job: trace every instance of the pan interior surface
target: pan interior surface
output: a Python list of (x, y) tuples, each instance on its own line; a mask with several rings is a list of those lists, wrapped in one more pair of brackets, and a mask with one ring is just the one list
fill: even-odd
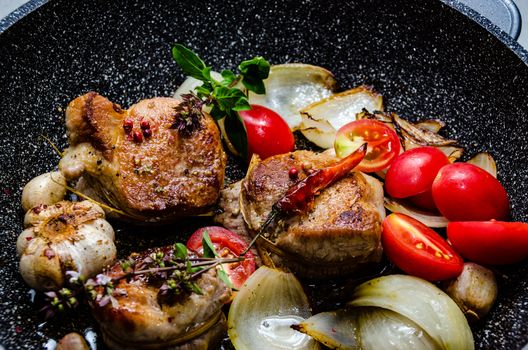
[[(324, 66), (334, 73), (343, 89), (363, 84), (371, 85), (384, 96), (387, 109), (411, 119), (440, 118), (447, 123), (447, 136), (460, 140), (467, 149), (467, 156), (482, 151), (489, 151), (497, 161), (500, 179), (510, 195), (513, 221), (528, 221), (528, 67), (512, 50), (480, 26), (440, 1), (373, 0), (357, 1), (287, 1), (271, 0), (206, 2), (194, 1), (76, 1), (56, 0), (45, 4), (0, 34), (0, 99), (2, 107), (0, 141), (2, 194), (0, 269), (3, 280), (0, 284), (0, 344), (7, 348), (39, 348), (50, 338), (57, 339), (74, 330), (81, 333), (97, 327), (86, 309), (45, 323), (39, 316), (31, 293), (19, 275), (15, 246), (16, 238), (22, 229), (22, 216), (19, 201), (23, 185), (33, 177), (56, 167), (59, 157), (39, 136), (46, 135), (60, 148), (66, 147), (64, 109), (71, 99), (92, 89), (126, 107), (143, 98), (170, 95), (185, 78), (172, 60), (170, 49), (176, 41), (189, 46), (216, 70), (233, 69), (243, 60), (260, 54), (273, 63), (300, 62)], [(528, 268), (527, 263), (498, 270), (500, 295), (492, 313), (473, 328), (477, 349), (516, 349), (528, 342)], [(116, 223), (119, 255), (125, 256), (134, 250), (162, 245), (185, 239), (202, 222), (189, 220), (181, 224), (154, 229), (134, 228)], [(240, 169), (231, 178), (240, 177)]]

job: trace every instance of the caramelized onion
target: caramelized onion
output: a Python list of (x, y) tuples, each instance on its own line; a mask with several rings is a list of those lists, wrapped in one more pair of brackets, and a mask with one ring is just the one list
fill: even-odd
[(497, 168), (496, 163), (492, 156), (488, 153), (484, 152), (480, 152), (482, 153), (479, 153), (469, 160), (466, 162), (475, 165), (485, 170), (490, 173), (490, 174), (496, 178), (497, 176)]
[(385, 197), (384, 202), (385, 208), (392, 212), (405, 214), (421, 222), (427, 226), (433, 228), (437, 228), (446, 227), (449, 221), (444, 217), (440, 215), (436, 215), (432, 213), (420, 210), (401, 200), (395, 199), (389, 197)]

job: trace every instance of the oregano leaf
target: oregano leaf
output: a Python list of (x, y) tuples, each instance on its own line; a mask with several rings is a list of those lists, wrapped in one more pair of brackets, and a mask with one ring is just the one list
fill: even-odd
[(218, 255), (213, 244), (207, 231), (205, 230), (203, 234), (202, 240), (203, 252), (204, 257), (209, 258), (213, 258), (218, 256)]
[(182, 69), (186, 75), (190, 76), (199, 80), (205, 80), (203, 73), (203, 71), (206, 67), (205, 63), (192, 51), (184, 46), (180, 44), (175, 44), (172, 49), (172, 54), (174, 59)]

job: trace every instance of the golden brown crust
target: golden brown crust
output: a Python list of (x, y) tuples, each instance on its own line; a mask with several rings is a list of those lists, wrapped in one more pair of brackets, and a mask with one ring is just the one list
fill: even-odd
[[(218, 129), (211, 117), (207, 115), (201, 119), (201, 127), (187, 137), (180, 135), (177, 130), (170, 128), (174, 121), (175, 107), (179, 105), (179, 100), (172, 98), (156, 98), (140, 101), (128, 110), (124, 110), (107, 99), (95, 93), (90, 92), (72, 101), (68, 107), (66, 120), (71, 148), (87, 143), (91, 144), (95, 150), (101, 152), (102, 158), (93, 166), (84, 165), (84, 174), (89, 182), (97, 191), (101, 198), (105, 198), (111, 204), (134, 216), (185, 216), (203, 212), (218, 200), (219, 190), (223, 186), (226, 157), (222, 148)], [(142, 136), (142, 141), (133, 140), (133, 132), (144, 135), (140, 126), (142, 122), (147, 122), (152, 133), (150, 137)], [(123, 126), (124, 120), (131, 120), (133, 127), (132, 132), (125, 132)], [(69, 157), (77, 161), (82, 158), (92, 159), (85, 155)], [(63, 173), (68, 174), (68, 164), (61, 164)], [(69, 168), (79, 169), (77, 164)]]

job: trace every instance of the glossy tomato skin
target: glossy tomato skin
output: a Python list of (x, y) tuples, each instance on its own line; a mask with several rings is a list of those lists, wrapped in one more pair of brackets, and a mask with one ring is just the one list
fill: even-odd
[[(201, 227), (190, 236), (186, 245), (188, 249), (192, 250), (201, 255), (203, 253), (202, 240), (204, 232), (207, 232), (217, 252), (221, 255), (222, 249), (227, 249), (229, 254), (233, 256), (239, 256), (245, 250), (248, 245), (240, 236), (220, 226)], [(239, 263), (225, 264), (224, 268), (228, 274), (234, 286), (238, 289), (242, 286), (245, 281), (256, 269), (255, 258), (252, 252), (248, 251), (245, 255), (246, 259)]]
[(507, 219), (509, 215), (509, 203), (508, 196), (504, 188), (497, 179), (496, 179), (486, 171), (474, 165), (466, 163), (453, 163), (442, 168), (435, 179), (432, 188), (433, 197), (436, 205), (441, 214), (451, 221), (484, 221), (494, 219)]
[(251, 110), (240, 111), (239, 113), (243, 120), (247, 131), (248, 143), (248, 148), (249, 160), (254, 153), (259, 155), (262, 159), (275, 155), (289, 152), (294, 150), (295, 142), (293, 134), (288, 125), (281, 116), (269, 108), (256, 104), (251, 106)]
[(351, 122), (345, 125), (341, 128), (337, 132), (334, 146), (337, 156), (343, 158), (347, 156), (360, 147), (364, 142), (368, 143), (366, 156), (356, 168), (357, 170), (365, 172), (375, 172), (387, 168), (400, 152), (400, 142), (397, 133), (385, 124), (375, 120), (364, 119)]
[(411, 275), (416, 276), (431, 281), (436, 281), (448, 279), (456, 277), (460, 274), (463, 268), (463, 260), (445, 240), (440, 235), (430, 228), (418, 221), (406, 215), (397, 213), (393, 213), (386, 217), (382, 224), (383, 229), (382, 234), (382, 242), (384, 251), (390, 260), (403, 271)]
[(431, 212), (437, 212), (437, 208), (432, 195), (432, 190), (428, 190), (428, 191), (409, 197), (409, 201), (414, 205), (419, 208)]
[(413, 196), (430, 190), (434, 180), (437, 174), (441, 168), (449, 163), (447, 156), (437, 148), (426, 146), (416, 148), (406, 151), (398, 156), (392, 163), (385, 177), (385, 189), (390, 196), (394, 198), (404, 198)]
[(528, 223), (494, 221), (450, 222), (447, 227), (447, 232), (448, 238), (457, 251), (467, 259), (485, 265), (500, 265), (517, 263), (522, 261), (528, 257)]

